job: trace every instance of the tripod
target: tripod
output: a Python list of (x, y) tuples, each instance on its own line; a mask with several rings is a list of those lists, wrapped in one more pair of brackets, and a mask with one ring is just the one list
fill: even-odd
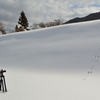
[(5, 80), (5, 76), (3, 74), (0, 78), (1, 78), (0, 81), (0, 91), (7, 92), (6, 81)]

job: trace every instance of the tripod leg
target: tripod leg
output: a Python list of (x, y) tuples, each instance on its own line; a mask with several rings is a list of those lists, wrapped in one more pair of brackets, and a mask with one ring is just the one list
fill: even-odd
[(5, 92), (7, 92), (6, 81), (5, 80), (5, 76), (3, 76), (4, 85), (5, 89)]
[(1, 90), (1, 82), (2, 82), (0, 78), (0, 92)]
[(2, 90), (4, 93), (4, 86), (2, 78), (1, 81)]
[(1, 90), (1, 82), (0, 84), (0, 92)]

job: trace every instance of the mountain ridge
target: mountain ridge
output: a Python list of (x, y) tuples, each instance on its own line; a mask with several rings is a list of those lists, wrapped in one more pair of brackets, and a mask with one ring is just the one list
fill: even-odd
[(84, 17), (80, 17), (82, 18), (78, 17), (74, 18), (70, 20), (69, 20), (63, 24), (75, 23), (87, 21), (97, 20), (100, 19), (100, 12), (96, 12), (98, 13), (92, 13)]

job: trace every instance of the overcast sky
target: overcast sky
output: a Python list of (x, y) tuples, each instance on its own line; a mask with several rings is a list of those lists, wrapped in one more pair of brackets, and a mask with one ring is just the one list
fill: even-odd
[(97, 12), (100, 11), (100, 0), (0, 0), (0, 21), (1, 19), (5, 23), (7, 27), (14, 28), (17, 23), (18, 23), (18, 18), (19, 20), (20, 13), (22, 10), (24, 11), (29, 23), (30, 26), (32, 23), (36, 23), (52, 21), (55, 19), (62, 18), (66, 20), (66, 21), (72, 18), (77, 17), (85, 16), (91, 13)]

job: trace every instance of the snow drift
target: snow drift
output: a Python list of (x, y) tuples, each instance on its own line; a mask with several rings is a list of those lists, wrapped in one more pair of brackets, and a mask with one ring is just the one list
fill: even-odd
[(100, 86), (99, 88), (100, 80), (99, 78), (100, 74), (100, 66), (99, 68), (100, 62), (100, 31), (99, 33), (100, 27), (100, 20), (96, 20), (98, 21), (95, 21), (80, 23), (66, 25), (58, 26), (50, 28), (36, 30), (32, 31), (15, 33), (3, 36), (0, 36), (0, 68), (7, 69), (6, 78), (9, 93), (1, 94), (0, 93), (0, 98), (3, 100), (99, 100), (100, 98), (99, 94), (100, 92)]

